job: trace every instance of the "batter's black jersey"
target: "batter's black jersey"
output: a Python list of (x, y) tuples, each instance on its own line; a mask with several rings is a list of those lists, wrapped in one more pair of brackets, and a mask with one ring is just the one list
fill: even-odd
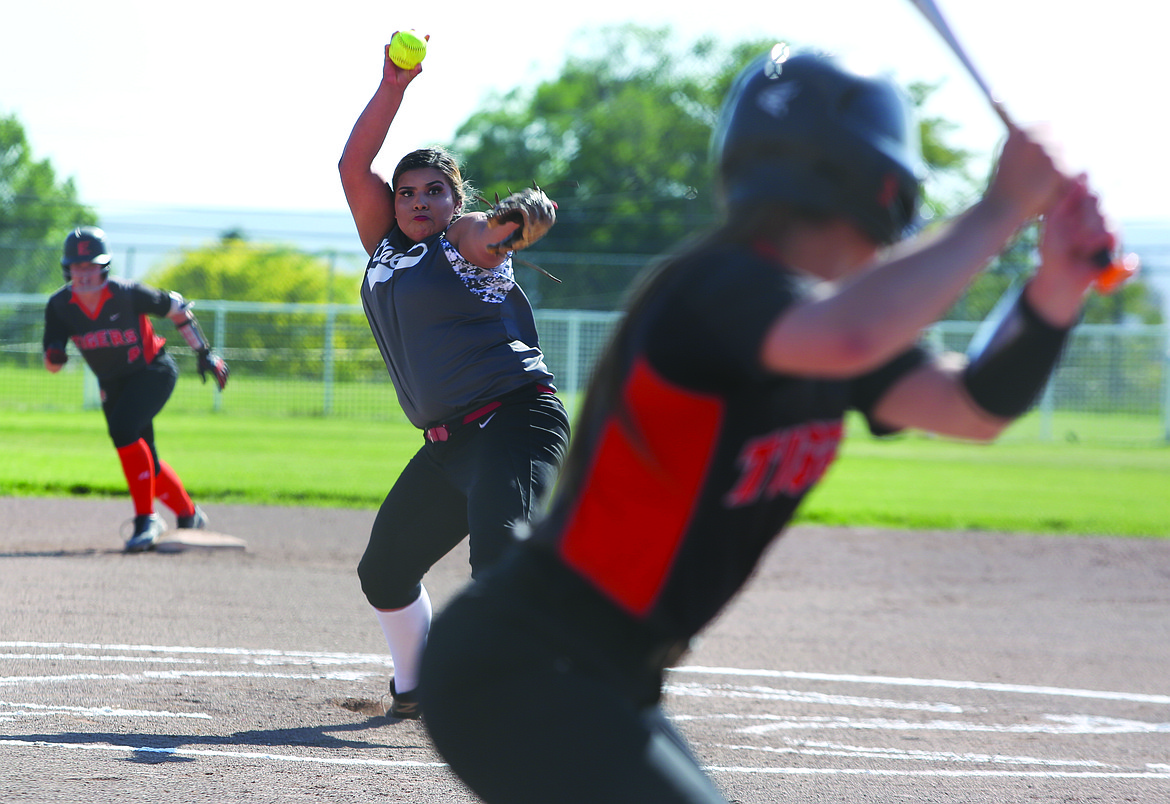
[(533, 383), (551, 386), (553, 376), (545, 364), (531, 307), (513, 275), (510, 258), (491, 270), (467, 262), (441, 231), (415, 244), (396, 226), (380, 243), (368, 263), (360, 291), (364, 310), (405, 414), (414, 425), (424, 429), (456, 418), (467, 410)]
[(68, 340), (72, 341), (100, 382), (129, 375), (151, 364), (165, 343), (165, 339), (156, 334), (149, 316), (163, 317), (171, 311), (170, 295), (164, 291), (124, 279), (110, 278), (101, 293), (97, 310), (90, 312), (79, 303), (70, 285), (63, 286), (48, 299), (45, 311), (44, 347), (57, 346), (63, 348)]
[[(846, 412), (853, 408), (867, 415), (889, 387), (926, 358), (917, 346), (867, 376), (846, 380), (826, 380), (773, 374), (762, 368), (760, 354), (765, 334), (782, 310), (804, 295), (802, 280), (760, 252), (741, 246), (712, 246), (671, 268), (663, 283), (641, 308), (631, 311), (625, 330), (613, 347), (618, 361), (610, 404), (586, 405), (587, 418), (576, 426), (574, 451), (547, 517), (533, 528), (532, 545), (550, 550), (628, 615), (669, 638), (689, 638), (713, 618), (750, 576), (763, 551), (789, 521), (802, 498), (823, 475), (836, 454)], [(871, 419), (875, 433), (884, 430)]]

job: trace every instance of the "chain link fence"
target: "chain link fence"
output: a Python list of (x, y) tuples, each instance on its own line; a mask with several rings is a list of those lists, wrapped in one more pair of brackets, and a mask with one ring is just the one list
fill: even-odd
[[(224, 393), (198, 381), (194, 356), (166, 321), (158, 324), (183, 374), (167, 412), (218, 413), (245, 416), (283, 416), (403, 419), (394, 392), (359, 304), (280, 304), (202, 300), (197, 305), (204, 330), (232, 368), (231, 382)], [(1008, 438), (1109, 442), (1127, 444), (1170, 443), (1170, 325), (1082, 325), (1074, 332), (1060, 366), (1045, 391), (1036, 411), (1009, 431)], [(71, 345), (67, 349), (73, 358), (57, 376), (43, 370), (41, 342), (45, 296), (37, 294), (0, 294), (0, 411), (75, 411), (99, 406), (96, 382)], [(536, 315), (547, 360), (572, 413), (582, 392), (619, 313), (581, 310), (538, 310)], [(940, 322), (925, 334), (935, 348), (963, 351), (978, 326), (976, 322)]]

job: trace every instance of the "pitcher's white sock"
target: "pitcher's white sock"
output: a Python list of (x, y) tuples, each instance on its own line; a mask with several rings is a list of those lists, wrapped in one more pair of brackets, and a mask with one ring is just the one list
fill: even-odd
[(432, 617), (432, 608), (428, 593), (424, 586), (418, 599), (403, 608), (389, 611), (374, 609), (386, 639), (394, 666), (395, 689), (399, 692), (408, 692), (417, 687), (422, 651), (425, 645)]

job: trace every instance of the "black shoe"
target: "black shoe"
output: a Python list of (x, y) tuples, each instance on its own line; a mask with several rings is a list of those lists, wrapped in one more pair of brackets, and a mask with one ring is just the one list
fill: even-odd
[(206, 529), (208, 521), (206, 516), (202, 509), (196, 506), (193, 514), (186, 516), (181, 516), (177, 517), (176, 526), (181, 529)]
[(390, 707), (386, 709), (385, 716), (389, 718), (404, 719), (417, 719), (421, 717), (421, 708), (417, 690), (413, 690), (403, 693), (397, 693), (393, 677), (390, 682), (390, 690), (392, 701)]
[(166, 529), (166, 525), (163, 519), (156, 513), (135, 516), (133, 535), (126, 542), (124, 548), (125, 552), (140, 552), (153, 549), (156, 541)]

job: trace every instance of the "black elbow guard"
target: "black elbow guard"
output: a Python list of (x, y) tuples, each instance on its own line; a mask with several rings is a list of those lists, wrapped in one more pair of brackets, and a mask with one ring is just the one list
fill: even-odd
[(1028, 303), (1021, 288), (1013, 301), (1009, 295), (1000, 304), (1010, 303), (1000, 317), (994, 310), (974, 338), (968, 351), (969, 363), (962, 375), (963, 383), (971, 399), (987, 412), (1002, 418), (1015, 418), (1026, 412), (1041, 393), (1051, 373), (1059, 361), (1069, 330), (1052, 326), (1043, 320)]

